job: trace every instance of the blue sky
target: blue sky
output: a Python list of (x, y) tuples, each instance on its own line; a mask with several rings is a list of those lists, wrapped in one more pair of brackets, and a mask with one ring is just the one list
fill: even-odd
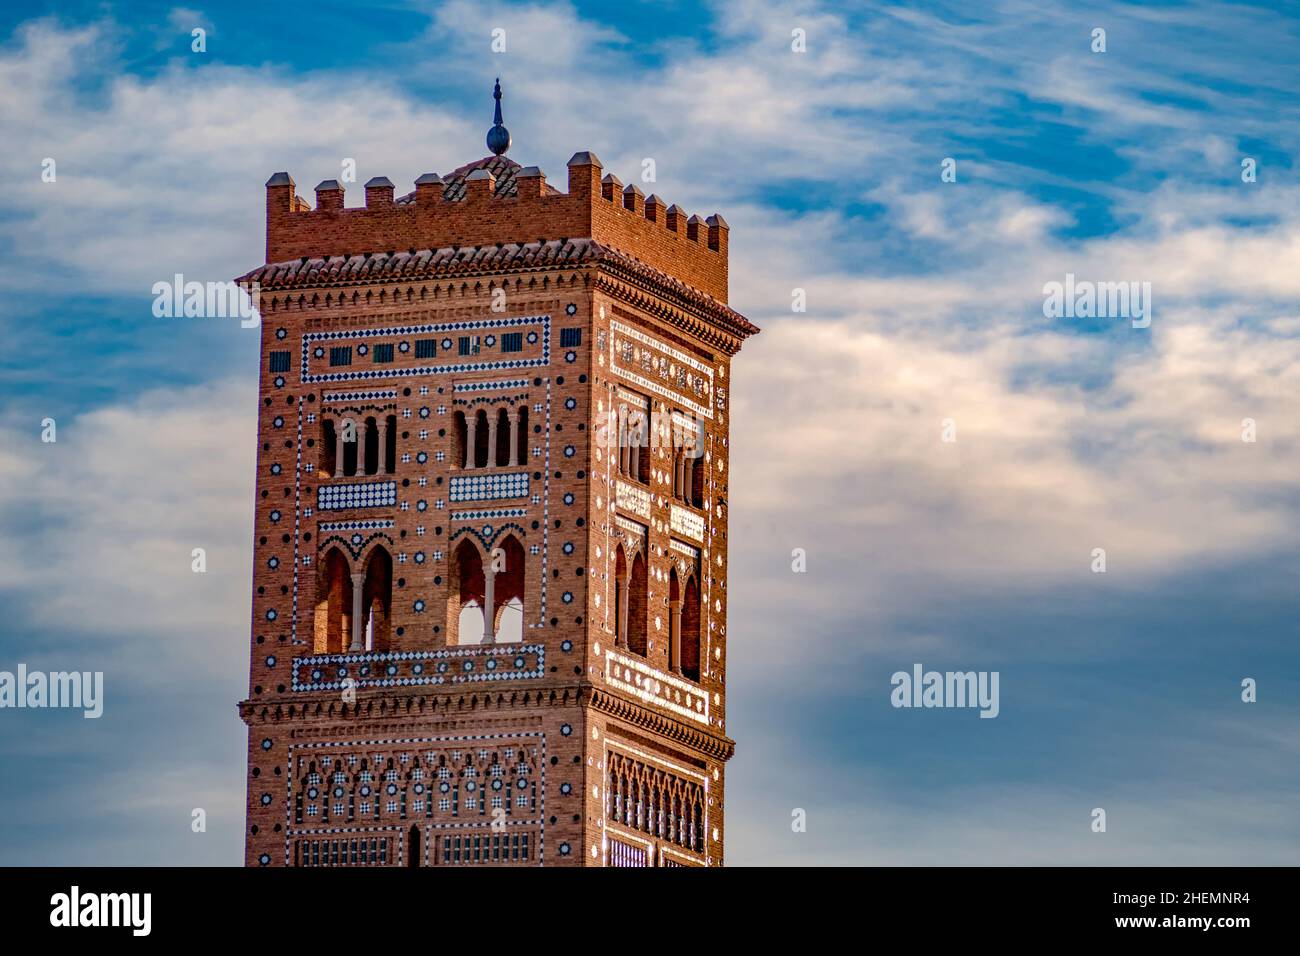
[[(513, 157), (560, 181), (570, 154), (589, 148), (626, 182), (654, 157), (659, 195), (703, 216), (720, 211), (732, 226), (731, 303), (763, 328), (734, 363), (729, 727), (739, 746), (727, 774), (728, 863), (1294, 864), (1300, 779), (1300, 176), (1300, 11), (1292, 4), (983, 4), (488, 4), (62, 3), (0, 12), (0, 287), (8, 348), (0, 359), (0, 667), (104, 669), (109, 700), (98, 722), (67, 712), (0, 711), (0, 863), (238, 863), (242, 856), (243, 730), (234, 705), (245, 694), (257, 335), (228, 320), (154, 319), (150, 286), (173, 275), (225, 280), (261, 263), (264, 179), (287, 168), (303, 194), (355, 157), (359, 181), (385, 174), (404, 192), (421, 172), (443, 172), (483, 154), (493, 76), (502, 76)], [(889, 675), (918, 662), (939, 670), (999, 670), (1001, 714), (892, 708)], [(1041, 288), (1069, 273), (1096, 281), (1150, 281), (1155, 309), (1149, 329), (1118, 319), (1046, 319)], [(191, 548), (208, 548), (208, 574), (189, 573)], [(39, 442), (44, 417), (58, 420), (58, 443)], [(207, 810), (208, 833), (190, 832), (191, 808)], [(1259, 681), (1258, 703), (1240, 701), (1242, 678)], [(490, 52), (492, 27), (507, 29), (507, 53)], [(1107, 809), (1107, 833), (1090, 832), (1092, 808)], [(207, 53), (190, 52), (193, 27), (207, 29)], [(792, 549), (807, 551), (807, 574), (791, 573)], [(57, 182), (40, 181), (43, 158), (57, 160)], [(940, 181), (944, 158), (957, 160), (957, 182)], [(793, 809), (807, 811), (807, 833), (791, 832)], [(807, 312), (791, 312), (792, 289), (806, 290)], [(1242, 182), (1241, 159), (1256, 160), (1257, 181)], [(1106, 574), (1089, 569), (1097, 547), (1107, 550)], [(1257, 422), (1257, 442), (1240, 441), (1244, 418)], [(806, 31), (807, 53), (791, 52), (793, 29)], [(942, 420), (954, 420), (958, 441), (939, 441)], [(1090, 50), (1096, 27), (1106, 29), (1106, 52)]]

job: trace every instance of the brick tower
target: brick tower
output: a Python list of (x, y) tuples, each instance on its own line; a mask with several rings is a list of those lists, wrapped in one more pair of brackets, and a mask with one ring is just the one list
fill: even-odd
[(259, 292), (262, 321), (250, 690), (239, 711), (248, 728), (247, 866), (719, 865), (723, 858), (724, 765), (735, 747), (725, 732), (730, 359), (756, 328), (728, 306), (728, 226), (718, 214), (703, 220), (609, 175), (590, 151), (570, 158), (566, 193), (509, 159), (498, 89), (490, 155), (441, 177), (426, 173), (403, 198), (383, 176), (366, 182), (364, 207), (346, 208), (340, 183), (321, 182), (313, 209), (283, 172), (266, 185), (266, 263), (239, 280)]

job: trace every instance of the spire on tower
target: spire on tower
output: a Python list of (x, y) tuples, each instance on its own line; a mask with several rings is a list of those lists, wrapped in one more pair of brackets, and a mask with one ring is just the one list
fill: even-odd
[(503, 124), (501, 103), (502, 95), (499, 78), (497, 78), (493, 94), (495, 101), (494, 124), (487, 134), (486, 143), (490, 151), (497, 156), (502, 155), (511, 147), (511, 138), (509, 132)]

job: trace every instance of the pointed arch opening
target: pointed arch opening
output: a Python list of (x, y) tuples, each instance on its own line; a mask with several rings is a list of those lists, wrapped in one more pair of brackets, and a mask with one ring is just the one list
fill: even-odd
[(681, 590), (678, 574), (675, 568), (670, 571), (669, 579), (668, 648), (668, 666), (670, 671), (679, 671), (681, 667)]
[(481, 409), (474, 413), (476, 426), (474, 432), (473, 467), (481, 468), (489, 466), (489, 456), (488, 413)]
[(626, 647), (627, 639), (627, 620), (626, 616), (627, 602), (628, 566), (625, 550), (620, 542), (616, 550), (615, 561), (615, 589), (614, 612), (615, 645)]
[(496, 421), (495, 431), (493, 435), (494, 443), (491, 464), (498, 466), (506, 466), (510, 461), (510, 445), (511, 431), (510, 414), (507, 409), (503, 408), (492, 413)]
[(321, 420), (321, 432), (318, 471), (333, 477), (338, 477), (336, 465), (337, 448), (335, 424), (332, 419), (326, 418)]
[(355, 418), (349, 416), (343, 418), (339, 424), (339, 439), (342, 443), (343, 450), (341, 468), (342, 475), (351, 477), (358, 474), (360, 439), (364, 427), (363, 423), (359, 423)]
[(317, 574), (317, 599), (314, 624), (314, 652), (319, 653), (342, 653), (347, 647), (351, 632), (351, 621), (353, 598), (353, 588), (348, 560), (339, 547), (332, 547), (319, 563)]
[(480, 644), (483, 638), (484, 574), (482, 554), (470, 538), (466, 536), (453, 550), (449, 566), (448, 582), (449, 586), (446, 629), (449, 644)]
[(628, 576), (627, 645), (629, 651), (643, 656), (647, 653), (648, 641), (647, 619), (648, 603), (648, 585), (646, 561), (642, 553), (636, 553)]
[(681, 673), (688, 679), (699, 683), (700, 677), (701, 653), (700, 621), (701, 617), (700, 592), (697, 577), (693, 574), (688, 577), (682, 596), (680, 620)]
[(421, 836), (418, 826), (412, 825), (408, 833), (407, 848), (407, 858), (406, 863), (409, 868), (417, 868), (421, 866)]
[(700, 454), (693, 457), (688, 457), (684, 471), (686, 482), (683, 496), (687, 503), (696, 508), (702, 508), (704, 504), (703, 496), (704, 480), (704, 456)]
[(359, 438), (361, 442), (361, 465), (358, 469), (358, 474), (373, 475), (380, 471), (380, 463), (379, 454), (380, 450), (379, 431), (375, 417), (366, 417)]
[(468, 432), (466, 414), (462, 411), (455, 411), (454, 416), (454, 441), (452, 453), (452, 460), (456, 467), (463, 468), (472, 467), (472, 463), (467, 456), (467, 438)]
[(362, 603), (363, 625), (364, 631), (361, 645), (368, 650), (386, 651), (391, 647), (392, 558), (386, 549), (381, 546), (374, 549), (367, 560)]
[(492, 580), (491, 597), (491, 611), (493, 619), (492, 633), (497, 643), (517, 643), (523, 641), (523, 618), (526, 578), (526, 560), (524, 548), (515, 535), (507, 534), (495, 544), (489, 569)]

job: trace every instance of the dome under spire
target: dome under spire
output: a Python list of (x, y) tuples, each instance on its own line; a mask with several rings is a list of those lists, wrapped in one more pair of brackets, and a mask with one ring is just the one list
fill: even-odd
[(495, 102), (494, 122), (486, 137), (486, 144), (492, 153), (499, 156), (503, 155), (511, 146), (511, 135), (503, 123), (501, 103), (502, 95), (499, 78), (496, 79), (493, 95)]

